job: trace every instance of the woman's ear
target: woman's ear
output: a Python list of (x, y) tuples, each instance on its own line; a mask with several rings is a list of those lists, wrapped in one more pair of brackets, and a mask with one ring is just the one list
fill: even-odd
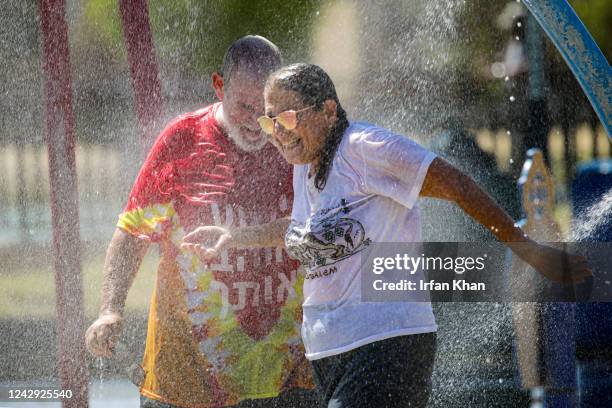
[(216, 95), (220, 101), (223, 101), (224, 97), (224, 80), (222, 75), (218, 72), (214, 72), (211, 77), (212, 81), (212, 85)]
[(326, 115), (325, 116), (331, 126), (337, 119), (337, 103), (334, 99), (329, 99), (324, 102), (324, 110)]

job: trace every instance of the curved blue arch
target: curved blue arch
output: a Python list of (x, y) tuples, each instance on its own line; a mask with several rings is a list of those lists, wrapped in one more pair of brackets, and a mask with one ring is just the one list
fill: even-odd
[(586, 28), (566, 0), (521, 0), (530, 11), (560, 52), (580, 84), (609, 136), (612, 140), (612, 70), (608, 62)]

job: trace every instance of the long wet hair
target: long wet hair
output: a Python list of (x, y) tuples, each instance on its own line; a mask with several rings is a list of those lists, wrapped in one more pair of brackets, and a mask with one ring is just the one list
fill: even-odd
[(298, 93), (306, 106), (315, 105), (315, 109), (322, 110), (325, 100), (334, 100), (336, 104), (336, 111), (337, 119), (326, 135), (323, 145), (318, 153), (318, 167), (315, 174), (314, 185), (320, 192), (325, 187), (335, 154), (345, 131), (349, 124), (346, 113), (340, 103), (333, 82), (327, 73), (317, 65), (302, 63), (297, 63), (282, 68), (274, 72), (268, 80), (267, 86), (276, 85), (284, 89)]

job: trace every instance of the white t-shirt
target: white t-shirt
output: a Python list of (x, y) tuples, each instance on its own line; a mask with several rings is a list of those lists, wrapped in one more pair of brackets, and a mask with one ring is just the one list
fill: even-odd
[(417, 201), (427, 170), (435, 155), (407, 138), (364, 122), (351, 122), (338, 148), (324, 189), (320, 192), (314, 187), (314, 177), (308, 177), (309, 165), (294, 165), (293, 185), (294, 197), (291, 223), (285, 238), (288, 251), (301, 262), (305, 270), (302, 336), (308, 359), (313, 360), (345, 352), (372, 342), (396, 336), (432, 332), (437, 329), (430, 302), (361, 302), (361, 261), (359, 253), (372, 242), (421, 242), (421, 225)]

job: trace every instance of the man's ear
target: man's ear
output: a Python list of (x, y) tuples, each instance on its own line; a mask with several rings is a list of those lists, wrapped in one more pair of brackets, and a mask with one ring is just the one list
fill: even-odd
[(324, 110), (326, 115), (325, 116), (329, 123), (332, 124), (337, 120), (337, 105), (336, 101), (332, 99), (329, 99), (324, 102)]
[(220, 101), (223, 101), (224, 97), (224, 80), (222, 75), (218, 72), (214, 72), (211, 77), (212, 81), (212, 85), (216, 95)]

